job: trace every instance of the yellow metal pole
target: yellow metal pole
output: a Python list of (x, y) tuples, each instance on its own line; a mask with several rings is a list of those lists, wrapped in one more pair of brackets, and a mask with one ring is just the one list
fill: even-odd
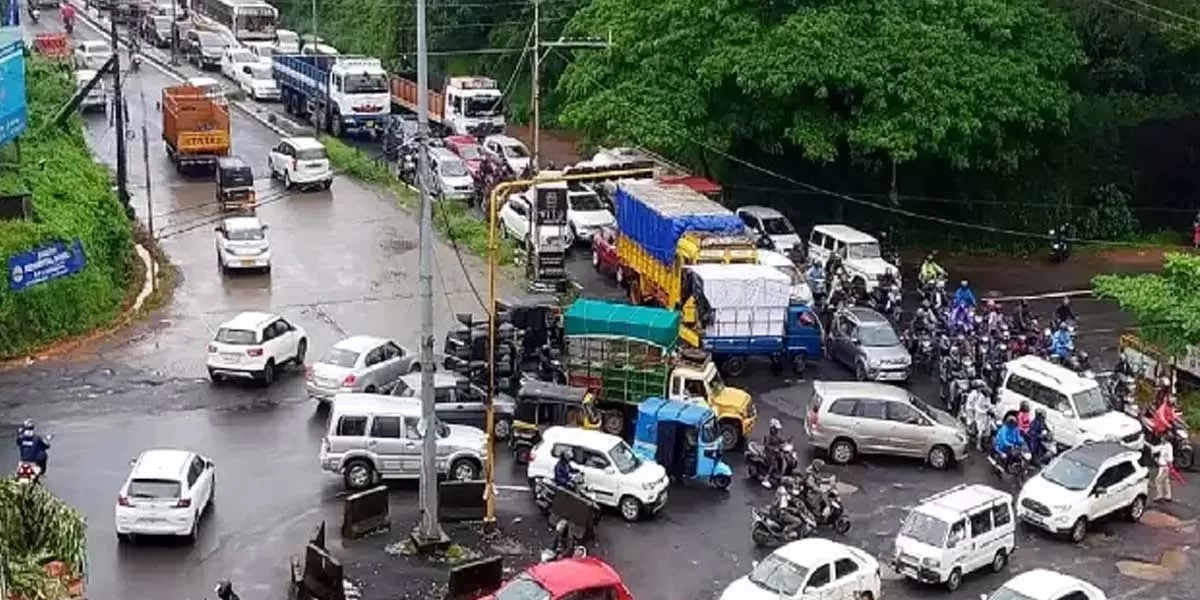
[(488, 453), (485, 468), (485, 490), (486, 512), (484, 520), (485, 527), (494, 526), (496, 521), (495, 510), (495, 473), (494, 426), (495, 418), (493, 401), (496, 395), (495, 359), (497, 344), (498, 316), (496, 308), (498, 255), (499, 251), (497, 221), (498, 201), (515, 188), (544, 183), (557, 183), (602, 178), (616, 178), (653, 175), (653, 168), (641, 168), (609, 171), (592, 172), (585, 174), (570, 174), (535, 178), (531, 180), (523, 180), (504, 182), (497, 185), (489, 196), (488, 217), (488, 305), (486, 309), (489, 316), (488, 347), (488, 399), (486, 417), (487, 449)]

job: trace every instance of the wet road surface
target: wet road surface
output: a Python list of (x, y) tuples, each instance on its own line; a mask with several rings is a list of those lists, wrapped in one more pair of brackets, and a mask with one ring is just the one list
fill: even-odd
[[(212, 327), (241, 310), (274, 309), (305, 328), (317, 355), (345, 333), (376, 333), (414, 347), (417, 331), (415, 221), (391, 201), (341, 177), (328, 193), (284, 193), (264, 176), (265, 155), (277, 136), (237, 111), (233, 113), (234, 151), (255, 166), (262, 195), (273, 198), (259, 213), (269, 225), (275, 265), (271, 274), (222, 277), (214, 263), (212, 182), (179, 178), (164, 157), (154, 100), (171, 78), (146, 65), (129, 86), (131, 122), (139, 136), (143, 115), (147, 116), (156, 231), (182, 278), (172, 301), (150, 320), (86, 355), (0, 374), (0, 431), (11, 432), (15, 423), (30, 416), (56, 436), (47, 484), (89, 517), (91, 596), (98, 598), (203, 598), (219, 577), (233, 577), (247, 598), (282, 597), (288, 562), (321, 519), (328, 519), (336, 555), (340, 483), (319, 471), (316, 458), (326, 419), (302, 393), (302, 377), (294, 371), (269, 389), (238, 386), (213, 387), (204, 380), (203, 351)], [(739, 478), (727, 494), (705, 489), (675, 489), (666, 510), (651, 521), (627, 525), (614, 516), (603, 523), (595, 551), (615, 564), (639, 598), (655, 600), (710, 598), (763, 554), (753, 549), (748, 530), (750, 507), (767, 501), (770, 493)], [(217, 461), (217, 504), (195, 545), (153, 542), (119, 547), (113, 534), (113, 504), (131, 457), (154, 446), (184, 447), (202, 452)], [(1178, 574), (1176, 581), (1157, 584), (1118, 574), (1114, 561), (1129, 557), (1156, 560), (1162, 552), (1199, 543), (1192, 520), (1200, 503), (1192, 485), (1172, 508), (1186, 523), (1149, 515), (1143, 524), (1106, 523), (1080, 548), (1023, 531), (1009, 574), (1035, 566), (1051, 566), (1094, 582), (1116, 599), (1184, 598), (1199, 581), (1193, 572)], [(965, 481), (993, 482), (979, 457), (958, 468), (941, 474), (909, 461), (873, 460), (835, 470), (842, 480), (861, 489), (845, 499), (854, 525), (848, 540), (883, 559), (906, 508), (926, 496)], [(802, 439), (801, 416), (810, 391), (809, 383), (770, 377), (762, 366), (732, 383), (754, 392), (763, 423), (780, 417), (789, 435)], [(452, 250), (439, 242), (436, 309), (439, 337), (455, 312), (480, 311)], [(1110, 304), (1079, 298), (1081, 346), (1109, 362), (1123, 320)], [(588, 296), (619, 297), (619, 288), (592, 272), (586, 248), (576, 252), (570, 270)], [(114, 138), (105, 116), (89, 117), (89, 142), (104, 161), (112, 163)], [(502, 524), (519, 515), (531, 521), (531, 504), (522, 493), (505, 489), (499, 507)], [(1001, 585), (1004, 574), (969, 577), (954, 598), (974, 598)], [(886, 598), (914, 599), (938, 592), (899, 580), (885, 584)], [(391, 501), (397, 515), (411, 514), (417, 498), (412, 486), (397, 486)], [(499, 451), (498, 482), (518, 486), (525, 477)], [(139, 137), (130, 142), (131, 182), (144, 182)], [(846, 371), (822, 362), (806, 377), (848, 379)], [(12, 443), (0, 442), (0, 464), (14, 464)], [(479, 262), (467, 257), (470, 278), (483, 285)], [(914, 384), (913, 390), (927, 399), (937, 396), (928, 382)], [(135, 203), (145, 219), (144, 189), (137, 189)], [(138, 89), (145, 90), (149, 110), (139, 108)], [(1054, 304), (1039, 301), (1035, 309), (1047, 315)], [(736, 474), (743, 471), (739, 456), (729, 457)], [(89, 38), (97, 34), (83, 25), (76, 33)]]

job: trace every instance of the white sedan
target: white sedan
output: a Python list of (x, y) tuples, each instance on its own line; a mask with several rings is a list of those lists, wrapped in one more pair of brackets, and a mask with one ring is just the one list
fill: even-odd
[(108, 43), (102, 41), (92, 40), (79, 42), (75, 47), (73, 53), (73, 58), (76, 68), (96, 71), (100, 70), (113, 54), (111, 48)]
[(231, 80), (238, 81), (238, 75), (241, 71), (241, 67), (251, 65), (256, 65), (260, 63), (258, 56), (247, 48), (231, 46), (224, 49), (220, 63), (220, 68), (222, 75)]
[(281, 96), (281, 91), (272, 75), (272, 66), (258, 62), (253, 64), (243, 64), (235, 75), (234, 79), (245, 94), (255, 101), (278, 101)]
[[(530, 238), (530, 204), (527, 193), (512, 194), (501, 208), (498, 215), (501, 225), (500, 233), (523, 243)], [(569, 235), (568, 227), (552, 225), (542, 225), (537, 228), (541, 247), (553, 250), (567, 250)]]
[(719, 600), (776, 600), (783, 598), (798, 600), (852, 599), (879, 600), (881, 593), (881, 577), (878, 562), (864, 551), (836, 542), (819, 538), (808, 538), (786, 544), (777, 549), (760, 562), (756, 562), (751, 573), (731, 583), (722, 594)]
[(202, 517), (211, 504), (215, 493), (215, 464), (209, 459), (194, 452), (175, 449), (155, 449), (146, 451), (131, 462), (132, 470), (120, 489), (115, 510), (115, 526), (119, 541), (130, 541), (134, 535), (159, 535), (182, 536), (195, 540)]
[(568, 235), (568, 245), (583, 242), (590, 244), (594, 234), (605, 228), (616, 227), (616, 218), (603, 203), (595, 192), (585, 189), (571, 189), (568, 193), (568, 204), (567, 217), (569, 226)]

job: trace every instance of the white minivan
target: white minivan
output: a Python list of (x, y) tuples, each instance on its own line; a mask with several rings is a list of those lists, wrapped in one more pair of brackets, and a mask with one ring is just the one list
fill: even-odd
[(1047, 425), (1059, 446), (1065, 449), (1077, 446), (1085, 442), (1116, 441), (1132, 449), (1139, 450), (1143, 444), (1142, 428), (1138, 420), (1120, 411), (1113, 411), (1105, 398), (1097, 381), (1035, 356), (1026, 355), (1005, 364), (1004, 379), (999, 391), (998, 413), (1002, 414), (1017, 410), (1022, 401), (1028, 401), (1032, 410), (1043, 409), (1046, 414)]
[(964, 575), (988, 566), (995, 572), (1003, 571), (1015, 547), (1015, 526), (1012, 495), (981, 484), (963, 484), (925, 499), (908, 514), (896, 538), (893, 566), (900, 575), (926, 583), (945, 585), (951, 592), (959, 588)]

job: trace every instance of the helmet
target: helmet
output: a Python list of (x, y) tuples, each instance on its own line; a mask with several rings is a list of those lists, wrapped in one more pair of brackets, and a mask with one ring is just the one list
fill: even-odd
[(818, 458), (811, 461), (809, 468), (814, 472), (820, 472), (824, 469), (825, 463), (823, 459)]
[(562, 461), (566, 460), (568, 461), (573, 459), (573, 452), (571, 448), (568, 447), (563, 449), (559, 456), (559, 460)]
[(1004, 421), (1005, 426), (1015, 426), (1017, 422), (1016, 423), (1016, 418), (1013, 416), (1007, 416)]
[(964, 279), (960, 281), (960, 287), (968, 287), (968, 281)]
[(25, 419), (22, 425), (22, 429), (31, 431), (35, 429), (35, 422), (31, 419)]
[(1065, 295), (1062, 299), (1062, 305), (1066, 305), (1070, 304), (1070, 297)]
[(1035, 416), (1041, 418), (1045, 418), (1046, 414), (1045, 409), (1041, 407), (1038, 407), (1035, 412)]
[(1022, 399), (1019, 406), (1019, 410), (1022, 412), (1028, 412), (1030, 409), (1030, 405), (1028, 401)]
[(772, 418), (769, 423), (769, 428), (773, 430), (778, 430), (782, 428), (781, 422), (776, 418)]

